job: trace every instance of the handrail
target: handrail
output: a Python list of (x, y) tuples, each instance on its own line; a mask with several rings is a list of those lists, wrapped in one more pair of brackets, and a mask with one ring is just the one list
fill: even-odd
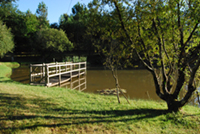
[[(69, 75), (70, 79), (69, 80), (73, 78), (81, 75), (86, 74), (86, 62), (80, 62), (76, 63), (68, 62), (55, 62), (57, 63), (52, 63), (34, 64), (30, 64), (30, 83), (34, 84), (34, 79), (38, 78), (38, 77), (42, 78), (40, 80), (41, 83), (41, 80), (45, 80), (45, 85), (49, 87), (49, 86), (54, 85), (55, 85), (55, 83), (51, 83), (50, 80), (50, 78), (58, 76), (59, 82), (57, 83), (61, 84), (62, 82), (62, 75), (70, 74)], [(37, 72), (38, 70), (36, 70), (37, 68), (39, 69), (39, 72)], [(83, 65), (85, 66), (80, 66)], [(34, 70), (33, 68), (34, 66)], [(64, 81), (66, 81), (65, 79)]]

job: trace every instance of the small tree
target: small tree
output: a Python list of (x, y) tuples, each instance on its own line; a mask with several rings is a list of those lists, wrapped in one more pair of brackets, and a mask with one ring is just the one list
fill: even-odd
[(90, 17), (86, 19), (88, 19), (90, 23), (87, 24), (87, 35), (91, 40), (96, 49), (96, 50), (100, 55), (104, 57), (104, 64), (107, 68), (111, 70), (113, 77), (115, 81), (115, 87), (116, 87), (118, 103), (120, 103), (119, 93), (122, 93), (125, 98), (129, 102), (127, 98), (122, 91), (120, 87), (119, 81), (118, 79), (117, 70), (126, 67), (131, 64), (128, 58), (128, 57), (132, 57), (131, 56), (130, 48), (126, 47), (127, 41), (123, 39), (126, 37), (121, 28), (116, 29), (117, 25), (119, 27), (119, 22), (116, 18), (116, 14), (117, 15), (115, 11), (111, 12), (104, 11), (104, 12), (99, 11), (98, 4), (94, 2), (95, 3), (90, 3), (89, 6), (90, 7), (88, 11)]
[(5, 24), (4, 26), (1, 20), (0, 22), (0, 56), (3, 57), (7, 52), (11, 52), (14, 47), (13, 36), (11, 32), (10, 33), (10, 29), (7, 28)]

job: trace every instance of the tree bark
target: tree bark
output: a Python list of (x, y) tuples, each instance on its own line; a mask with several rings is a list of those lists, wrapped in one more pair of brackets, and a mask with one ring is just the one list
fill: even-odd
[(169, 113), (170, 112), (176, 112), (180, 111), (182, 107), (179, 101), (174, 100), (173, 97), (169, 97), (167, 101), (166, 100), (167, 104)]

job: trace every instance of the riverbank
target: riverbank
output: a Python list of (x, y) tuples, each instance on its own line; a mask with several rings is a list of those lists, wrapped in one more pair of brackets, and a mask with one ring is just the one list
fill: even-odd
[[(0, 133), (44, 133), (48, 134), (53, 133), (153, 133), (151, 134), (160, 133), (198, 133), (200, 130), (200, 115), (199, 108), (197, 107), (186, 105), (181, 112), (176, 114), (172, 113), (166, 113), (167, 105), (163, 102), (139, 100), (130, 100), (131, 104), (128, 104), (124, 98), (121, 98), (121, 104), (118, 104), (116, 96), (103, 96), (95, 94), (90, 94), (68, 89), (54, 87), (50, 88), (36, 86), (24, 85), (20, 83), (12, 81), (9, 77), (11, 73), (11, 69), (12, 63), (0, 63)], [(17, 62), (13, 65), (17, 66)]]

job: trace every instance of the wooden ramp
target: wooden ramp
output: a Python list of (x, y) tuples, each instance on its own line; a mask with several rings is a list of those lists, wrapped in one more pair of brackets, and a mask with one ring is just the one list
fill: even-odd
[(52, 63), (34, 64), (30, 64), (30, 84), (33, 85), (43, 85), (49, 87), (53, 86), (60, 85), (69, 81), (73, 78), (75, 77), (79, 77), (82, 75), (86, 74), (86, 62), (73, 63), (71, 62), (59, 62), (61, 63), (55, 62), (57, 63)]

